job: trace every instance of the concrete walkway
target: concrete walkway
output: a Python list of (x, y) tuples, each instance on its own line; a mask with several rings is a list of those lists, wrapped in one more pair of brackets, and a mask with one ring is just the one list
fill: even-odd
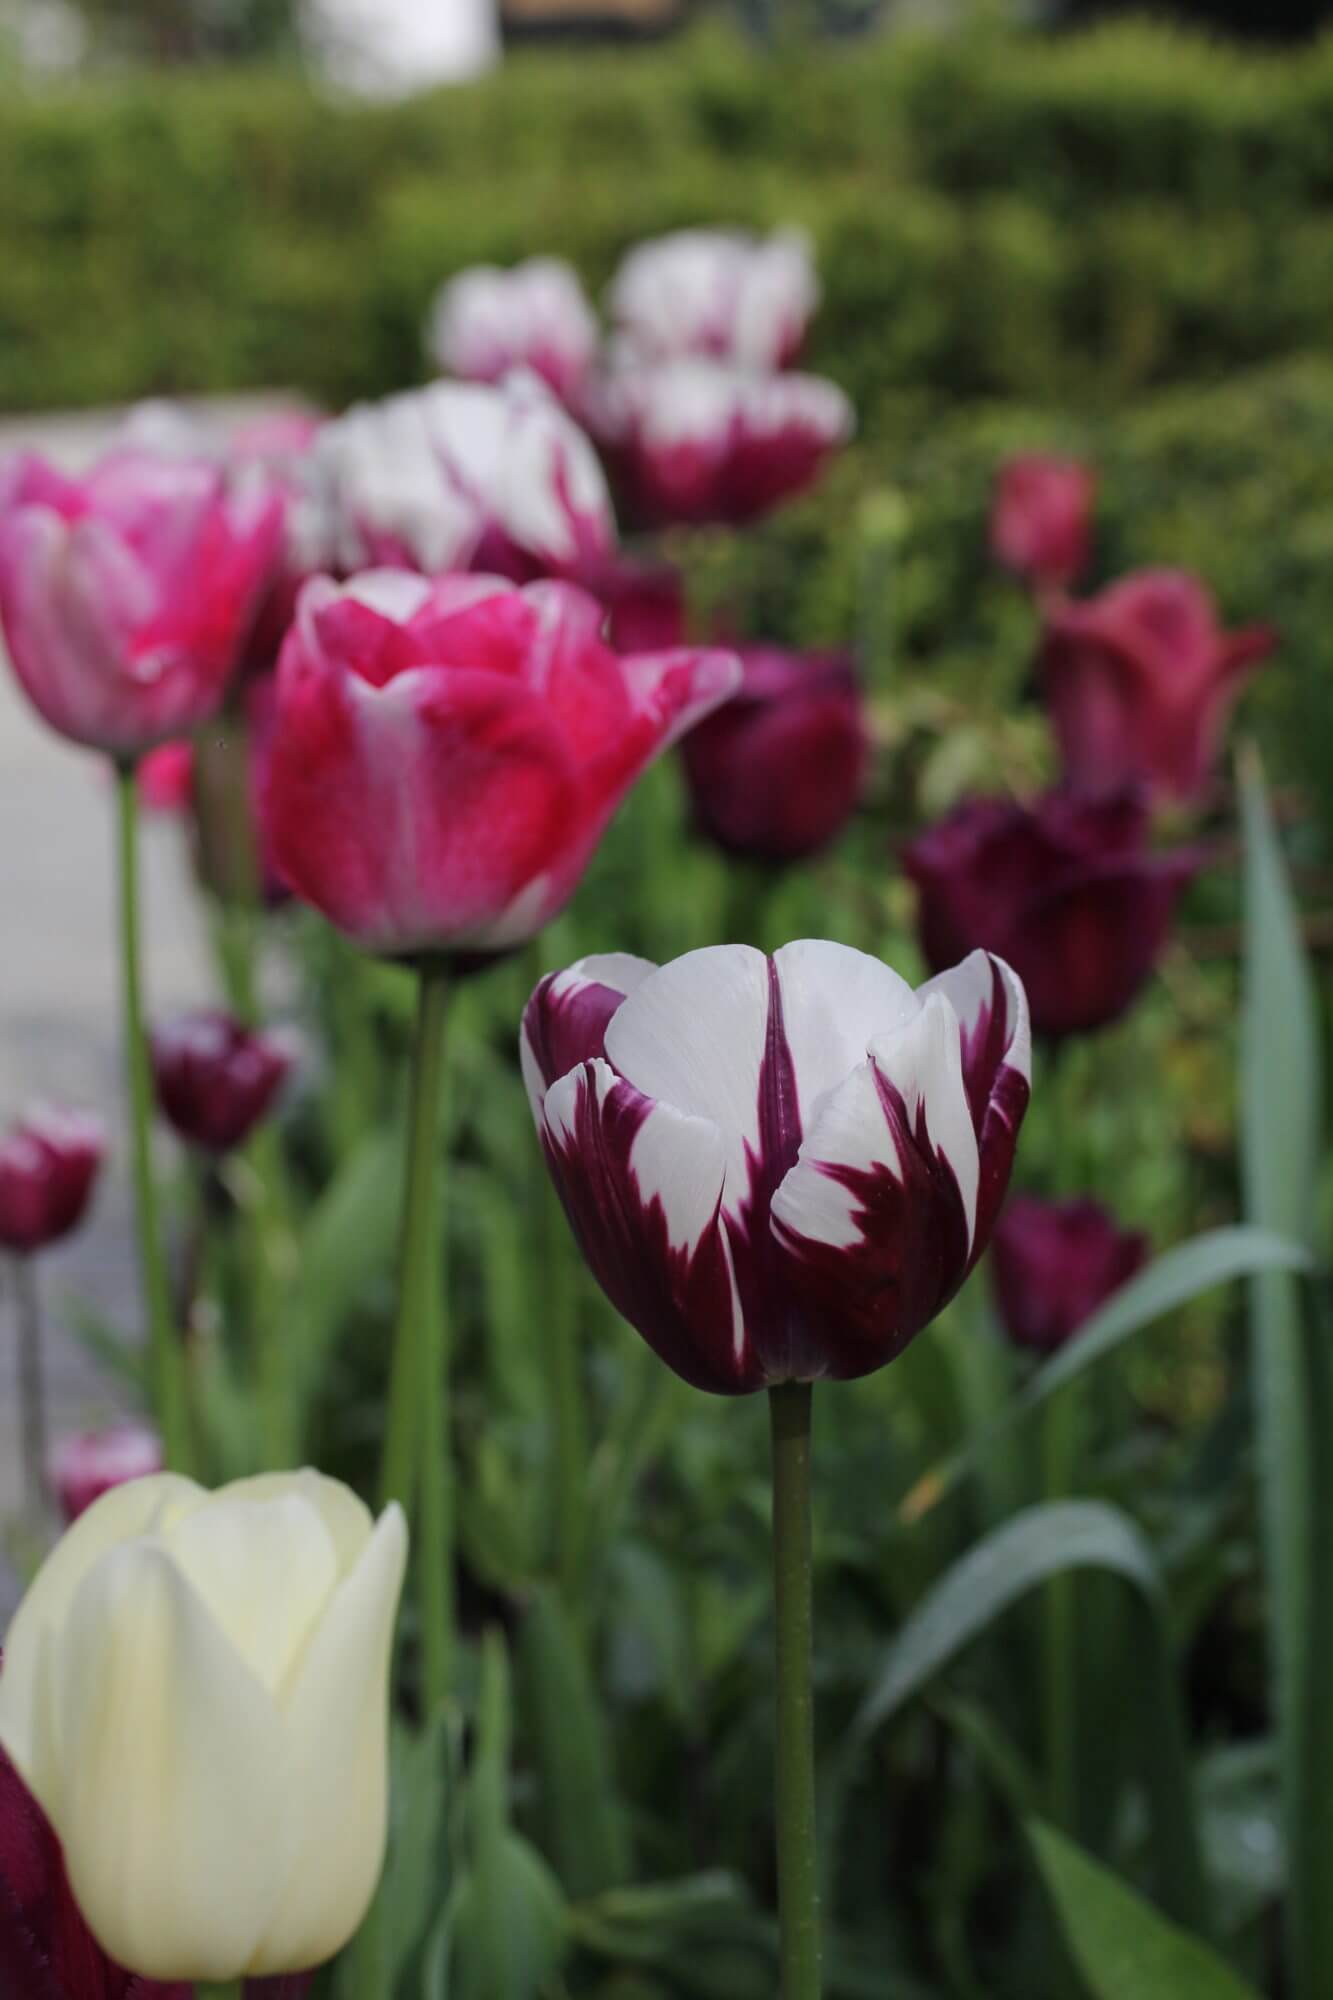
[[(39, 1278), (47, 1310), (47, 1381), (53, 1434), (104, 1421), (124, 1402), (121, 1385), (96, 1366), (69, 1330), (71, 1302), (83, 1301), (135, 1338), (141, 1323), (131, 1229), (119, 1023), (112, 787), (104, 761), (59, 739), (36, 717), (0, 655), (0, 1128), (34, 1098), (97, 1111), (108, 1127), (110, 1155), (91, 1218), (79, 1233), (41, 1259)], [(178, 825), (149, 817), (144, 826), (143, 891), (148, 1009), (158, 1017), (210, 998), (210, 961), (190, 883), (185, 843)], [(0, 422), (0, 455), (22, 444), (74, 468), (93, 456), (118, 418), (114, 414)], [(7, 1296), (0, 1295), (0, 1526), (12, 1519), (20, 1493), (14, 1390), (15, 1352)], [(0, 1555), (0, 1633), (13, 1605), (16, 1580)], [(220, 405), (208, 413), (221, 424), (245, 419), (262, 406)]]

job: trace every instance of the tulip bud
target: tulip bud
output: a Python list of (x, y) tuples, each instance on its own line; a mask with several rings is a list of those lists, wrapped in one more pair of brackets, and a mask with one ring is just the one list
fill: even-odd
[(137, 1481), (104, 1494), (67, 1532), (31, 1584), (10, 1629), (0, 1687), (0, 1740), (59, 1837), (72, 1890), (93, 1934), (109, 1957), (149, 1979), (218, 1982), (305, 1970), (335, 1955), (359, 1926), (380, 1875), (386, 1838), (388, 1665), (407, 1548), (402, 1511), (390, 1506), (377, 1525), (348, 1489), (308, 1472), (246, 1480), (211, 1494), (171, 1474)]
[(774, 647), (740, 648), (744, 678), (738, 695), (697, 726), (684, 741), (681, 751), (695, 817), (701, 829), (728, 852), (779, 864), (811, 857), (837, 838), (856, 809), (865, 774), (869, 747), (858, 686), (850, 660), (845, 655), (787, 653)]
[(159, 1104), (165, 1116), (183, 1140), (209, 1153), (220, 1154), (242, 1145), (271, 1106), (292, 1065), (294, 1054), (289, 1041), (277, 1035), (251, 1029), (219, 1010), (200, 1010), (184, 1015), (152, 1033), (151, 1057)]
[(66, 1523), (72, 1523), (98, 1499), (114, 1487), (161, 1472), (163, 1468), (162, 1442), (157, 1433), (141, 1423), (124, 1423), (106, 1429), (75, 1434), (57, 1441), (48, 1458), (48, 1479)]
[(989, 529), (994, 556), (1015, 574), (1041, 591), (1064, 590), (1085, 571), (1091, 554), (1092, 509), (1096, 485), (1095, 473), (1079, 462), (1030, 453), (1010, 459), (999, 469)]
[(84, 1216), (103, 1156), (104, 1140), (99, 1121), (83, 1115), (40, 1106), (21, 1119), (0, 1143), (0, 1248), (23, 1254), (39, 1250), (70, 1232)]
[(1092, 1199), (1046, 1201), (1030, 1196), (1016, 1196), (1006, 1206), (994, 1231), (991, 1268), (1002, 1324), (1014, 1344), (1043, 1353), (1054, 1352), (1079, 1330), (1094, 1312), (1143, 1266), (1149, 1249), (1143, 1233), (1122, 1231), (1108, 1211)]

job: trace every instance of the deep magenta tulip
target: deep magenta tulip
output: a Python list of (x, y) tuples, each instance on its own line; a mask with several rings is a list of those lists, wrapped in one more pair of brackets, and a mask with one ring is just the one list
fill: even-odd
[(1147, 812), (1142, 796), (1131, 792), (1096, 800), (1058, 789), (1027, 805), (1008, 799), (970, 800), (914, 840), (904, 852), (904, 866), (919, 890), (919, 930), (927, 961), (939, 969), (975, 947), (991, 950), (1006, 958), (1026, 985), (1034, 1031), (1053, 1038), (1094, 1030), (1122, 1016), (1143, 987), (1166, 941), (1178, 896), (1202, 863), (1197, 848), (1154, 853), (1146, 846)]
[(856, 809), (865, 775), (869, 748), (860, 692), (850, 658), (840, 654), (797, 654), (770, 647), (740, 647), (744, 676), (739, 694), (690, 733), (681, 748), (695, 817), (702, 830), (729, 852), (774, 863), (810, 857), (836, 839)]
[(1209, 777), (1231, 708), (1253, 667), (1273, 650), (1278, 638), (1269, 626), (1254, 626), (1229, 634), (1221, 630), (1212, 596), (1198, 578), (1184, 572), (1164, 569), (1135, 572), (1090, 600), (1048, 606), (1040, 665), (1046, 699), (1070, 780), (1085, 790), (1106, 791), (1136, 780), (1166, 798), (1189, 799), (1197, 795)]
[(33, 458), (5, 482), (9, 498), (0, 513), (0, 621), (17, 676), (39, 712), (60, 733), (119, 758), (133, 758), (156, 743), (190, 730), (218, 710), (280, 556), (282, 503), (259, 475), (241, 478), (210, 462), (122, 450), (107, 455), (84, 479), (68, 480)]
[(665, 561), (615, 556), (581, 570), (576, 580), (600, 601), (605, 611), (607, 640), (616, 651), (626, 653), (666, 651), (683, 645), (686, 640), (686, 608), (684, 579), (679, 569)]
[(427, 327), (427, 345), (432, 358), (443, 373), (469, 380), (495, 384), (515, 368), (526, 367), (542, 378), (564, 403), (574, 399), (597, 353), (600, 335), (596, 318), (573, 268), (561, 259), (535, 256), (508, 269), (487, 265), (469, 267), (446, 282), (434, 299)]
[(616, 476), (629, 515), (643, 526), (716, 522), (741, 524), (758, 518), (815, 483), (831, 453), (849, 440), (854, 423), (849, 401), (833, 383), (808, 374), (757, 374), (701, 358), (642, 363), (627, 357), (597, 383), (590, 404), (591, 421)]
[(803, 940), (768, 957), (744, 945), (703, 948), (660, 968), (624, 955), (588, 959), (540, 983), (523, 1016), (522, 1064), (548, 1165), (588, 1263), (614, 1305), (683, 1379), (715, 1393), (743, 1393), (787, 1382), (862, 1376), (892, 1360), (953, 1295), (985, 1247), (1006, 1187), (1030, 1085), (1027, 1012), (1021, 986), (1005, 965), (981, 952), (916, 991), (883, 963), (839, 944)]
[(87, 1115), (41, 1106), (24, 1116), (0, 1142), (0, 1248), (24, 1255), (38, 1251), (74, 1230), (86, 1211), (106, 1147), (100, 1123)]
[(104, 1493), (129, 1481), (159, 1473), (163, 1468), (163, 1450), (160, 1436), (145, 1424), (126, 1422), (103, 1429), (73, 1434), (58, 1440), (48, 1456), (48, 1480), (67, 1525), (73, 1522)]
[(274, 858), (288, 884), (369, 949), (388, 954), (490, 954), (510, 949), (534, 935), (567, 902), (618, 803), (647, 763), (735, 688), (741, 670), (733, 654), (694, 648), (620, 656), (602, 639), (603, 609), (585, 590), (553, 581), (517, 588), (486, 576), (428, 580), (402, 571), (379, 571), (341, 587), (324, 578), (308, 584), (283, 654), (266, 805)]
[(759, 370), (785, 367), (796, 358), (820, 296), (808, 241), (802, 232), (786, 228), (762, 240), (740, 230), (685, 229), (643, 242), (626, 253), (609, 291), (609, 310), (623, 337), (640, 355), (658, 359), (700, 355)]
[(445, 382), (362, 406), (323, 426), (302, 467), (304, 498), (296, 518), (296, 534), (307, 567), (350, 575), (371, 565), (404, 566), (430, 575), (472, 570), (528, 580), (541, 573), (568, 574), (607, 555), (615, 544), (615, 525), (603, 474), (590, 439), (535, 375), (519, 370), (497, 385)]
[(280, 1035), (251, 1029), (221, 1010), (199, 1010), (182, 1016), (151, 1033), (151, 1056), (159, 1106), (179, 1136), (188, 1144), (218, 1155), (242, 1144), (271, 1107), (292, 1066), (295, 1054), (288, 1040)]
[(990, 521), (990, 543), (996, 559), (1030, 585), (1043, 592), (1067, 589), (1086, 569), (1090, 559), (1096, 476), (1091, 468), (1077, 461), (1036, 453), (1016, 456), (1004, 463), (997, 476)]
[(1053, 1352), (1073, 1336), (1106, 1300), (1141, 1269), (1148, 1255), (1148, 1239), (1142, 1232), (1122, 1230), (1104, 1207), (1088, 1198), (1053, 1201), (1016, 1195), (1005, 1207), (994, 1230), (991, 1260), (994, 1287), (1003, 1326), (1014, 1344), (1045, 1353)]

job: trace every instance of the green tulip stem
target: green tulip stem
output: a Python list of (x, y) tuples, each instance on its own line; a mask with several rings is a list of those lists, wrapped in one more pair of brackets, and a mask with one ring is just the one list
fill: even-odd
[(246, 1980), (240, 1979), (231, 1981), (214, 1983), (198, 1982), (195, 1986), (195, 2000), (244, 2000)]
[(420, 965), (409, 1084), (407, 1150), (400, 1245), (398, 1304), (381, 1486), (383, 1501), (399, 1500), (410, 1519), (417, 1514), (421, 1591), (423, 1689), (428, 1710), (435, 1708), (448, 1692), (453, 1635), (451, 1485), (448, 1458), (448, 1362), (439, 1189), (444, 1067), (444, 1032), (449, 983), (444, 963), (432, 959)]
[(781, 2000), (818, 2000), (822, 1990), (819, 1922), (812, 1672), (813, 1646), (811, 1487), (811, 1386), (792, 1382), (769, 1391), (772, 1447), (773, 1529), (777, 1687), (776, 1819), (781, 1975)]
[(152, 1088), (143, 1006), (139, 896), (138, 797), (134, 764), (127, 761), (117, 767), (117, 788), (123, 1024), (130, 1110), (131, 1157), (141, 1282), (148, 1327), (152, 1403), (163, 1442), (165, 1461), (170, 1471), (189, 1472), (191, 1459), (183, 1352), (173, 1314), (151, 1155)]

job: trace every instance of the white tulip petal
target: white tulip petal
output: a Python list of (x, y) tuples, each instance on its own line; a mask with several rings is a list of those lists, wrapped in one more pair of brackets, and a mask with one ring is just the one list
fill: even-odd
[(915, 1016), (920, 1004), (911, 986), (882, 961), (850, 947), (823, 940), (801, 940), (781, 947), (774, 955), (781, 997), (784, 1036), (792, 1058), (803, 1130), (810, 1131), (829, 1095), (864, 1061), (871, 1042), (881, 1034), (893, 1032)]
[(272, 1499), (237, 1498), (227, 1489), (179, 1525), (165, 1538), (165, 1547), (246, 1666), (270, 1693), (277, 1694), (298, 1658), (338, 1581), (338, 1563), (332, 1538), (319, 1512), (307, 1499), (291, 1492)]
[(975, 950), (963, 961), (923, 984), (918, 993), (923, 1002), (935, 991), (945, 996), (956, 1011), (965, 1038), (972, 1035), (995, 1003), (995, 979), (998, 974), (1006, 1005), (1003, 1039), (1005, 1065), (1031, 1081), (1031, 1034), (1026, 996), (1021, 981), (1005, 961), (983, 950)]
[(61, 1772), (53, 1810), (75, 1896), (98, 1940), (116, 1960), (156, 1980), (230, 1980), (246, 1970), (283, 1886), (294, 1835), (279, 1712), (219, 1632), (210, 1613), (164, 1551), (139, 1541), (113, 1551), (85, 1578), (50, 1656), (58, 1677), (57, 1718)]
[(300, 1817), (295, 1849), (286, 1875), (280, 1878), (272, 1919), (246, 1965), (250, 1974), (265, 1975), (320, 1964), (337, 1952), (360, 1925), (381, 1873), (387, 1828), (388, 1758), (388, 1682), (393, 1626), (406, 1563), (407, 1531), (401, 1509), (394, 1505), (381, 1518), (357, 1566), (336, 1590), (283, 1704), (283, 1783)]
[(25, 1596), (9, 1628), (4, 1645), (4, 1669), (0, 1676), (0, 1741), (21, 1771), (30, 1773), (33, 1754), (33, 1703), (36, 1695), (42, 1633), (61, 1628), (81, 1583), (95, 1563), (118, 1545), (145, 1533), (167, 1513), (176, 1516), (206, 1503), (207, 1492), (190, 1481), (171, 1474), (162, 1474), (119, 1485), (102, 1496), (70, 1527), (48, 1557)]
[(747, 1152), (759, 1151), (759, 1080), (765, 1050), (769, 1009), (769, 973), (766, 955), (743, 944), (694, 950), (659, 969), (635, 988), (614, 1016), (606, 1032), (606, 1054), (616, 1069), (643, 1094), (717, 1125), (726, 1148), (726, 1205), (733, 1210), (745, 1197), (750, 1179)]
[(298, 1471), (263, 1474), (230, 1483), (218, 1498), (268, 1501), (296, 1494), (318, 1511), (335, 1547), (339, 1577), (347, 1575), (358, 1562), (374, 1530), (374, 1519), (367, 1505), (349, 1487), (308, 1467)]
[(724, 1185), (727, 1155), (722, 1134), (711, 1120), (678, 1112), (673, 1105), (657, 1102), (634, 1137), (629, 1156), (630, 1170), (642, 1205), (647, 1209), (655, 1199), (662, 1207), (671, 1249), (693, 1251), (716, 1216)]
[(918, 1014), (894, 1035), (878, 1038), (869, 1051), (879, 1075), (901, 1094), (911, 1129), (923, 1113), (927, 1137), (951, 1168), (964, 1206), (970, 1247), (976, 1223), (979, 1176), (978, 1143), (964, 1084), (960, 1024), (951, 1004), (940, 992), (929, 995)]

